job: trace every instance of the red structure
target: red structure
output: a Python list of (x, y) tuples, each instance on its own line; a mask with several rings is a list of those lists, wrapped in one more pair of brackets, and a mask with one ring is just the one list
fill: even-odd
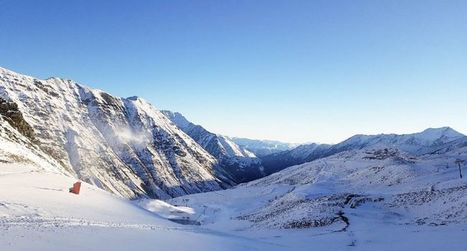
[(72, 188), (69, 189), (69, 192), (72, 193), (79, 195), (80, 191), (81, 183), (79, 180), (78, 182), (74, 183)]

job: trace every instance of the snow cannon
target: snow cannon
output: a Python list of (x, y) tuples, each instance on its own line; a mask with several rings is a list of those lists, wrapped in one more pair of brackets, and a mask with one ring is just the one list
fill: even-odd
[(82, 182), (78, 181), (72, 185), (74, 186), (68, 190), (70, 191), (68, 192), (73, 193), (79, 195), (80, 191), (81, 183)]

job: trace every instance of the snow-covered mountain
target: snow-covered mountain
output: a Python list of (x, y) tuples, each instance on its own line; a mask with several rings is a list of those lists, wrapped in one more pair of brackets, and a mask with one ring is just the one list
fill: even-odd
[(361, 149), (365, 147), (372, 146), (382, 145), (391, 147), (395, 147), (409, 153), (416, 155), (422, 155), (422, 154), (434, 152), (458, 140), (466, 137), (466, 136), (449, 127), (443, 127), (439, 128), (430, 128), (418, 133), (397, 135), (397, 134), (364, 135), (356, 135), (330, 148), (330, 152), (339, 152), (351, 149)]
[(0, 68), (0, 100), (3, 120), (7, 122), (24, 137), (15, 141), (20, 144), (44, 153), (66, 172), (89, 183), (122, 196), (131, 198), (141, 196), (147, 196), (159, 198), (168, 198), (187, 194), (221, 189), (225, 184), (216, 177), (223, 177), (216, 172), (217, 161), (190, 137), (172, 123), (168, 118), (146, 101), (137, 97), (125, 98), (116, 97), (102, 91), (86, 87), (70, 80), (55, 78), (41, 80)]
[(279, 142), (281, 141), (265, 140), (260, 140), (244, 138), (232, 137), (231, 140), (243, 148), (247, 149), (252, 152), (257, 156), (260, 157), (271, 154), (292, 149), (298, 146), (298, 144)]
[[(300, 165), (291, 167), (262, 179), (246, 184), (245, 187), (292, 186), (293, 191), (271, 203), (268, 207), (244, 217), (249, 220), (262, 219), (257, 224), (265, 224), (272, 227), (304, 227), (303, 222), (309, 221), (310, 226), (328, 225), (342, 220), (339, 216), (339, 211), (344, 211), (349, 207), (348, 213), (366, 203), (372, 204), (388, 215), (399, 213), (393, 220), (410, 224), (426, 224), (439, 225), (453, 223), (467, 222), (467, 193), (467, 183), (465, 179), (460, 178), (456, 160), (460, 159), (467, 160), (467, 147), (457, 148), (442, 154), (435, 153), (416, 155), (404, 151), (399, 148), (381, 148), (381, 146), (367, 146), (357, 150), (349, 150), (324, 158)], [(325, 211), (313, 211), (321, 207), (328, 207)], [(303, 224), (294, 226), (294, 222)], [(307, 206), (311, 211), (304, 210)], [(283, 207), (288, 208), (284, 212)]]
[(398, 135), (394, 134), (364, 135), (356, 135), (340, 143), (334, 145), (316, 144), (312, 144), (302, 145), (290, 150), (268, 155), (261, 157), (265, 171), (269, 174), (283, 169), (290, 166), (304, 163), (345, 151), (350, 150), (357, 150), (367, 147), (396, 148), (414, 155), (420, 155), (440, 151), (453, 145), (461, 144), (466, 141), (467, 137), (451, 128), (446, 127), (440, 128), (430, 128), (418, 133)]
[(253, 153), (238, 145), (229, 138), (228, 137), (212, 133), (208, 131), (204, 128), (189, 121), (181, 114), (177, 112), (166, 111), (162, 111), (173, 123), (188, 135), (219, 161), (219, 172), (224, 174), (224, 176), (229, 178), (226, 182), (232, 181), (235, 183), (239, 183), (254, 180), (265, 176), (261, 162)]

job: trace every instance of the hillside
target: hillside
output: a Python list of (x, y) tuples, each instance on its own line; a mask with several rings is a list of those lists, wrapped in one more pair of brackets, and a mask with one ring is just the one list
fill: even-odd
[[(442, 153), (425, 154), (418, 156), (393, 148), (366, 147), (362, 149), (346, 151), (301, 165), (290, 167), (267, 177), (224, 191), (185, 196), (169, 200), (176, 205), (184, 205), (202, 213), (194, 215), (202, 224), (211, 229), (229, 229), (233, 231), (250, 232), (268, 230), (276, 233), (278, 238), (288, 238), (298, 233), (308, 233), (310, 245), (342, 250), (350, 246), (362, 250), (408, 250), (412, 249), (437, 250), (446, 248), (454, 250), (463, 250), (466, 244), (465, 239), (459, 237), (466, 231), (467, 215), (467, 179), (460, 179), (458, 169), (455, 163), (457, 159), (467, 159), (467, 147), (461, 147)], [(295, 243), (297, 249), (304, 248)], [(462, 168), (466, 171), (465, 164)]]

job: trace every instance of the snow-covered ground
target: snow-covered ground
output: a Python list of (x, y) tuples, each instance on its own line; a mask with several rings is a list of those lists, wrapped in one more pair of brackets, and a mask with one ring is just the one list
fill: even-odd
[(77, 180), (57, 173), (41, 170), (27, 163), (23, 164), (19, 163), (12, 164), (2, 163), (0, 167), (0, 250), (5, 251), (22, 250), (26, 251), (37, 250), (145, 250), (256, 250), (268, 249), (274, 250), (275, 245), (230, 233), (217, 232), (194, 226), (190, 226), (174, 223), (144, 209), (125, 199), (119, 198), (109, 193), (91, 185), (83, 183), (80, 195), (69, 194), (68, 189)]
[(291, 250), (332, 250), (466, 250), (467, 244), (467, 214), (467, 180), (459, 178), (458, 170), (454, 165), (456, 158), (466, 158), (467, 148), (464, 147), (444, 154), (432, 154), (415, 157), (395, 149), (366, 149), (346, 152), (301, 165), (292, 167), (262, 179), (241, 185), (233, 189), (185, 196), (168, 200), (172, 204), (194, 209), (184, 216), (199, 221), (202, 227), (217, 231), (234, 232), (244, 236), (250, 236), (286, 247)]
[[(373, 187), (378, 188), (348, 199), (349, 194), (356, 195), (356, 191), (347, 186), (347, 191), (340, 191), (345, 187), (343, 181), (340, 188), (335, 182), (349, 176), (345, 169), (356, 164), (350, 161), (337, 167), (343, 169), (343, 176), (331, 179), (324, 170), (319, 171), (319, 178), (312, 181), (304, 179), (304, 173), (312, 173), (312, 169), (321, 166), (324, 162), (311, 163), (287, 169), (276, 175), (232, 189), (175, 198), (166, 202), (154, 200), (128, 201), (86, 183), (82, 187), (80, 195), (70, 194), (67, 189), (77, 180), (52, 170), (45, 170), (28, 161), (14, 163), (6, 161), (0, 163), (0, 250), (131, 250), (135, 249), (176, 250), (421, 250), (464, 250), (467, 246), (467, 228), (465, 218), (454, 214), (446, 224), (432, 224), (432, 216), (443, 211), (443, 201), (448, 204), (445, 209), (454, 208), (458, 205), (465, 207), (466, 200), (465, 191), (466, 182), (456, 179), (455, 167), (441, 171), (434, 192), (423, 183), (433, 179), (433, 173), (428, 169), (410, 192), (421, 192), (413, 197), (404, 186), (388, 186), (383, 181)], [(336, 218), (333, 223), (317, 227), (299, 226), (287, 228), (278, 226), (298, 216), (306, 218), (306, 214), (311, 212), (317, 220), (332, 215)], [(348, 156), (341, 155), (335, 158), (324, 159), (330, 172), (338, 160)], [(178, 224), (167, 219), (190, 219), (191, 225)], [(362, 159), (360, 172), (376, 160)], [(263, 217), (265, 213), (275, 215), (270, 219)], [(426, 223), (413, 220), (427, 218)], [(382, 167), (377, 172), (386, 172)], [(464, 213), (461, 209), (453, 212)], [(388, 159), (386, 164), (393, 163)], [(392, 189), (381, 189), (385, 186)], [(427, 210), (430, 206), (436, 209)]]

